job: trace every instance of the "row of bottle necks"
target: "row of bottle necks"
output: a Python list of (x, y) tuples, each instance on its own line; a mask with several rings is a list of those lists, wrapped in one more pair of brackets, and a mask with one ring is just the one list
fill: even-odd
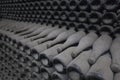
[[(120, 71), (119, 49), (120, 45), (120, 28), (118, 27), (114, 29), (110, 26), (100, 26), (102, 27), (94, 26), (89, 27), (87, 26), (81, 26), (80, 30), (76, 32), (72, 29), (70, 29), (66, 30), (65, 27), (60, 28), (56, 27), (58, 26), (54, 27), (44, 25), (29, 23), (18, 22), (14, 21), (4, 20), (5, 21), (1, 21), (1, 25), (0, 29), (1, 42), (2, 40), (4, 44), (1, 45), (2, 49), (13, 54), (12, 56), (17, 59), (31, 67), (31, 68), (35, 73), (39, 72), (38, 68), (37, 63), (28, 63), (30, 62), (28, 57), (24, 59), (22, 58), (26, 55), (19, 52), (19, 51), (25, 52), (26, 54), (30, 56), (36, 61), (41, 62), (41, 64), (45, 67), (48, 72), (50, 76), (52, 72), (57, 71), (57, 73), (52, 73), (58, 76), (63, 80), (67, 80), (68, 79), (65, 73), (68, 72), (68, 75), (71, 80), (82, 78), (86, 78), (84, 77), (87, 76), (87, 78), (94, 79), (94, 78), (106, 80), (113, 80), (113, 77), (115, 77), (115, 79), (114, 80), (118, 80), (120, 76), (116, 76), (117, 75), (119, 75)], [(111, 36), (111, 33), (114, 33), (114, 40)], [(46, 74), (45, 73), (45, 77), (43, 73), (43, 77), (46, 78)], [(100, 76), (101, 72), (105, 73)], [(100, 72), (95, 73), (97, 72), (95, 71), (100, 70)], [(88, 29), (87, 34), (85, 29)], [(20, 50), (17, 52), (15, 49)], [(114, 76), (114, 72), (116, 72), (115, 76)], [(16, 54), (14, 53), (19, 53), (21, 54)], [(54, 67), (56, 69), (53, 69), (53, 65)], [(97, 32), (99, 31), (100, 33)], [(12, 50), (14, 49), (15, 51)], [(14, 56), (17, 55), (16, 57)], [(43, 72), (45, 71), (44, 69)]]
[[(65, 21), (76, 22), (94, 24), (106, 24), (114, 26), (119, 25), (119, 1), (115, 0), (116, 1), (112, 1), (106, 0), (107, 1), (99, 0), (93, 0), (89, 1), (85, 0), (64, 0), (58, 1), (54, 0), (51, 0), (47, 1), (39, 1), (29, 2), (29, 1), (25, 3), (18, 3), (20, 2), (13, 4), (15, 3), (7, 3), (10, 1), (1, 1), (1, 6), (0, 4), (1, 10), (1, 14), (2, 18), (16, 20), (20, 21), (37, 22), (46, 23), (51, 21), (53, 23), (54, 22), (56, 22), (55, 20), (57, 20), (57, 22), (58, 23), (62, 21), (64, 22)], [(50, 20), (54, 20), (52, 21)], [(67, 24), (66, 22), (65, 24)]]
[[(6, 27), (6, 28), (4, 28), (5, 22), (6, 20), (10, 26), (13, 26), (16, 25), (14, 26), (18, 25), (19, 26), (24, 25), (22, 26), (27, 25), (33, 24), (31, 25), (34, 25), (29, 27), (33, 29), (31, 29), (32, 31), (33, 32), (35, 31), (33, 30), (35, 25), (35, 29), (37, 27), (39, 30), (39, 26), (43, 26), (42, 25), (46, 27), (47, 26), (52, 26), (50, 27), (54, 29), (55, 28), (56, 30), (56, 27), (61, 28), (67, 29), (68, 30), (72, 28), (74, 30), (76, 30), (77, 27), (77, 31), (81, 30), (81, 29), (87, 32), (89, 32), (93, 30), (96, 32), (97, 32), (97, 30), (100, 35), (102, 30), (103, 33), (105, 31), (109, 33), (110, 34), (114, 34), (115, 35), (114, 29), (115, 31), (118, 27), (119, 29), (119, 26), (115, 26), (114, 28), (114, 26), (104, 25), (98, 26), (100, 25), (92, 24), (90, 25), (82, 23), (71, 23), (73, 22), (69, 23), (69, 22), (65, 24), (64, 21), (63, 23), (62, 21), (60, 26), (55, 24), (59, 23), (55, 21), (56, 22), (50, 22), (54, 24), (55, 25), (49, 25), (38, 23), (26, 22), (22, 22), (21, 20), (21, 22), (13, 20), (2, 19), (1, 23), (0, 21), (2, 27), (0, 28), (6, 29), (7, 31), (7, 29), (8, 28), (9, 31), (10, 30), (14, 31), (11, 29), (16, 29), (13, 27)], [(68, 26), (65, 26), (66, 25)], [(17, 30), (17, 27), (16, 28)], [(18, 28), (19, 30), (19, 27)]]
[[(0, 3), (4, 5), (2, 5), (0, 6), (7, 7), (30, 7), (32, 6), (36, 9), (45, 9), (50, 10), (48, 9), (58, 10), (62, 9), (63, 10), (75, 10), (80, 9), (85, 10), (89, 10), (90, 7), (93, 11), (94, 10), (101, 11), (101, 9), (105, 9), (109, 11), (114, 11), (118, 9), (119, 9), (120, 6), (119, 5), (120, 1), (118, 0), (109, 0), (111, 1), (107, 0), (102, 1), (104, 0), (61, 0), (55, 1), (57, 0), (51, 0), (45, 1), (41, 0), (41, 1), (26, 2), (20, 3), (22, 2), (18, 3), (20, 2), (16, 3), (13, 2), (9, 3), (10, 2), (6, 3), (5, 1), (1, 1)], [(7, 5), (8, 4), (10, 5)]]
[(69, 12), (65, 11), (67, 12), (61, 11), (57, 12), (43, 11), (38, 12), (40, 13), (36, 13), (32, 12), (34, 13), (22, 14), (25, 12), (21, 13), (21, 11), (19, 14), (15, 13), (16, 14), (11, 13), (11, 14), (5, 12), (1, 13), (1, 15), (3, 18), (14, 19), (19, 21), (20, 19), (20, 21), (37, 22), (41, 22), (41, 23), (45, 21), (47, 25), (47, 22), (51, 21), (52, 23), (56, 22), (60, 24), (60, 22), (66, 22), (67, 25), (70, 22), (74, 23), (72, 24), (81, 23), (91, 24), (95, 24), (102, 25), (100, 24), (115, 26), (118, 24), (119, 26), (119, 24), (120, 15), (117, 15), (113, 12), (106, 12), (103, 14), (94, 11), (89, 13), (84, 11), (76, 12)]

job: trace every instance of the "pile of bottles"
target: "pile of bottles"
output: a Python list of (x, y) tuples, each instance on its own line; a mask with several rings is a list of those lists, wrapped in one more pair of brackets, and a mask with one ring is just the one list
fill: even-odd
[[(119, 80), (120, 78), (120, 27), (117, 27), (113, 28), (112, 26), (106, 25), (98, 26), (100, 25), (95, 25), (79, 24), (79, 26), (68, 28), (69, 27), (63, 27), (48, 25), (44, 25), (39, 23), (25, 22), (21, 22), (13, 20), (9, 20), (5, 19), (1, 21), (0, 22), (0, 63), (1, 61), (0, 68), (0, 78), (3, 80)], [(80, 30), (76, 30), (76, 27), (79, 29)]]
[(0, 61), (0, 80), (120, 80), (120, 13), (120, 0), (1, 0), (0, 3)]
[(119, 23), (119, 19), (120, 5), (120, 1), (118, 0), (4, 0), (0, 1), (1, 14), (2, 18), (15, 20), (20, 21), (28, 22), (32, 22), (44, 24), (50, 24), (54, 25), (69, 26), (69, 27), (71, 26), (67, 24), (70, 23), (78, 23), (95, 24), (101, 25), (105, 24), (106, 25), (117, 26), (117, 23)]

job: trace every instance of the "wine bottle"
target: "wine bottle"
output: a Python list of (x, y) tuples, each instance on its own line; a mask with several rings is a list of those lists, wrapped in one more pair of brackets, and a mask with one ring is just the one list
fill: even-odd
[[(94, 80), (92, 79), (99, 80), (113, 80), (113, 73), (110, 67), (111, 63), (111, 58), (109, 54), (110, 53), (105, 53), (107, 54), (103, 55), (100, 57), (99, 58), (93, 66), (92, 64), (92, 66), (88, 72), (87, 75), (87, 79), (90, 80)], [(101, 64), (102, 64), (102, 65), (101, 66)]]
[(48, 48), (58, 43), (65, 41), (68, 37), (74, 33), (75, 33), (75, 31), (71, 29), (69, 30), (68, 30), (60, 34), (56, 37), (57, 38), (52, 41), (47, 45), (48, 47)]
[(94, 64), (99, 57), (107, 51), (108, 51), (110, 47), (112, 42), (112, 38), (109, 34), (109, 31), (112, 32), (112, 27), (110, 26), (102, 26), (100, 30), (101, 30), (101, 34), (102, 34), (94, 43), (92, 47), (93, 49), (91, 54), (88, 60), (88, 61), (90, 64)]
[(52, 6), (51, 6), (53, 10), (59, 10), (60, 6), (59, 7), (60, 3), (59, 5), (60, 1), (53, 1)]
[(88, 21), (88, 12), (84, 11), (80, 11), (77, 18), (78, 18), (78, 22), (83, 23), (89, 22)]
[(113, 12), (106, 12), (102, 17), (102, 23), (106, 25), (112, 25), (116, 22), (117, 18), (116, 14)]
[(71, 11), (68, 15), (70, 17), (68, 19), (71, 21), (76, 21), (77, 19), (77, 11), (76, 13)]
[(33, 41), (40, 38), (47, 36), (50, 32), (53, 32), (51, 31), (58, 29), (56, 27), (53, 27), (49, 28), (43, 31), (38, 35), (32, 38), (31, 40)]
[(79, 52), (80, 53), (84, 50), (90, 47), (91, 47), (98, 37), (98, 34), (96, 32), (98, 31), (99, 27), (98, 25), (90, 25), (88, 29), (89, 29), (89, 33), (80, 40), (78, 45), (75, 49), (72, 55), (74, 59), (78, 54), (79, 56)]
[(76, 0), (71, 0), (69, 3), (69, 9), (72, 10), (76, 10), (78, 5), (78, 1)]
[(26, 66), (30, 66), (32, 64), (32, 60), (30, 56), (26, 56), (24, 59), (24, 64), (25, 62)]
[(24, 51), (26, 52), (26, 53), (31, 56), (36, 60), (40, 59), (39, 58), (39, 54), (43, 51), (47, 49), (47, 44), (51, 41), (47, 41), (47, 42), (41, 44), (34, 47), (30, 47)]
[(111, 68), (113, 71), (114, 72), (120, 72), (120, 61), (119, 63), (120, 57), (119, 59), (120, 55), (119, 57), (120, 47), (120, 31), (119, 33), (120, 28), (119, 27), (114, 30), (115, 38), (112, 43), (111, 48), (110, 46), (110, 50), (112, 57), (112, 61)]
[(58, 36), (58, 35), (64, 31), (65, 31), (65, 28), (61, 28), (63, 29), (57, 29), (52, 32), (44, 38), (43, 38), (38, 41), (38, 45), (39, 44), (46, 41), (51, 40), (52, 40)]
[(52, 73), (56, 70), (52, 67), (44, 67), (42, 66), (40, 70), (41, 72), (42, 77), (46, 80), (51, 80), (51, 78), (52, 74), (50, 73)]
[(104, 4), (105, 9), (108, 11), (113, 11), (111, 12), (115, 11), (116, 13), (119, 3), (119, 1), (117, 0), (106, 0)]
[(60, 0), (60, 9), (63, 10), (68, 10), (68, 3), (70, 2), (66, 1), (62, 0), (61, 2)]
[(102, 12), (103, 8), (103, 6), (101, 6), (105, 3), (104, 2), (103, 0), (91, 0), (90, 4), (90, 8), (95, 11), (98, 11)]
[(102, 16), (102, 14), (101, 13), (96, 11), (97, 12), (93, 11), (89, 14), (89, 18), (87, 19), (89, 19), (89, 23), (96, 24), (100, 24)]
[(40, 58), (40, 62), (44, 65), (43, 66), (49, 67), (50, 66), (52, 66), (53, 57), (57, 55), (58, 55), (57, 48), (61, 46), (63, 44), (58, 44), (50, 48), (45, 50), (46, 51), (41, 52), (39, 58)]
[(70, 79), (73, 80), (84, 80), (86, 75), (86, 74), (90, 68), (90, 64), (88, 63), (88, 59), (90, 55), (92, 50), (88, 50), (86, 51), (80, 52), (82, 53), (78, 56), (72, 61), (71, 61), (67, 67), (67, 73)]
[(32, 72), (36, 72), (36, 73), (40, 71), (39, 67), (35, 61), (32, 61), (32, 65), (31, 63), (30, 67), (32, 71)]
[(86, 0), (82, 0), (80, 1), (78, 6), (79, 10), (84, 10), (82, 11), (89, 10), (89, 2)]
[(76, 47), (71, 47), (67, 49), (62, 52), (53, 58), (53, 64), (57, 72), (62, 73), (66, 73), (63, 71), (67, 71), (66, 70), (67, 65), (71, 62), (70, 61), (74, 60), (73, 59), (71, 55), (73, 51), (74, 51)]
[(79, 43), (80, 39), (87, 34), (83, 31), (78, 31), (80, 32), (77, 32), (73, 34), (69, 37), (68, 38), (62, 46), (57, 49), (59, 51), (57, 52), (61, 52), (70, 46), (75, 44)]

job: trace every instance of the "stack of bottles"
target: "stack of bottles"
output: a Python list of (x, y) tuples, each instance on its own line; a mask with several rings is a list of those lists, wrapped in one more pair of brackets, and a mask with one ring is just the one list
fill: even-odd
[(64, 27), (54, 26), (39, 24), (41, 23), (20, 22), (13, 20), (7, 20), (5, 19), (0, 22), (0, 54), (0, 63), (1, 61), (0, 68), (0, 78), (3, 80), (119, 80), (120, 78), (120, 27), (117, 27), (113, 28), (112, 26), (108, 25), (101, 25), (103, 26), (94, 25), (80, 24), (80, 26), (70, 27), (72, 28)]
[(0, 80), (120, 80), (120, 13), (120, 0), (1, 0), (0, 3), (0, 61)]

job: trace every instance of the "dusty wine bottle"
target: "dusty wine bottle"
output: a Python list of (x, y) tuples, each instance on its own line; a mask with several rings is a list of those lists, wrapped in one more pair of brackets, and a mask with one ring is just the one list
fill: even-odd
[(75, 33), (75, 31), (71, 29), (70, 30), (66, 30), (66, 31), (60, 34), (56, 37), (57, 38), (52, 41), (47, 45), (48, 47), (48, 48), (58, 43), (63, 42), (71, 35), (74, 33)]
[[(113, 73), (110, 67), (111, 63), (111, 58), (109, 54), (110, 53), (105, 53), (107, 54), (103, 55), (100, 57), (99, 58), (96, 62), (90, 69), (87, 74), (87, 80), (95, 80), (93, 79), (98, 80), (113, 80)], [(101, 66), (101, 64), (102, 64), (102, 65)]]
[(57, 29), (52, 32), (47, 36), (46, 37), (39, 40), (38, 43), (39, 44), (46, 41), (51, 40), (53, 40), (55, 38), (61, 33), (67, 30), (64, 28), (59, 28), (61, 29)]
[(79, 22), (83, 23), (87, 23), (88, 21), (88, 13), (85, 11), (80, 11), (77, 17), (78, 21)]
[(117, 0), (106, 0), (104, 4), (104, 8), (108, 11), (113, 11), (111, 12), (115, 11), (116, 13), (119, 3), (119, 1)]
[(116, 22), (117, 18), (116, 14), (113, 12), (107, 12), (102, 16), (102, 20), (103, 24), (108, 25), (112, 25)]
[(35, 60), (39, 60), (39, 54), (43, 51), (47, 49), (47, 44), (51, 41), (47, 41), (47, 42), (41, 44), (32, 48), (28, 48), (30, 49), (26, 50), (27, 54), (32, 56)]
[(69, 37), (68, 38), (62, 46), (57, 49), (59, 51), (57, 52), (61, 52), (70, 46), (75, 44), (79, 43), (80, 39), (87, 34), (83, 31), (78, 31), (80, 32), (77, 32), (73, 34)]
[(97, 12), (93, 11), (89, 14), (89, 18), (87, 19), (89, 19), (89, 23), (96, 24), (100, 24), (102, 16), (102, 14), (101, 13), (96, 11)]
[(85, 78), (85, 76), (88, 71), (90, 67), (90, 64), (88, 63), (88, 59), (90, 55), (92, 50), (86, 50), (88, 51), (84, 51), (77, 57), (72, 61), (71, 61), (67, 67), (67, 73), (70, 79), (73, 80), (82, 80), (83, 79), (84, 80)]
[(39, 58), (40, 62), (44, 65), (43, 66), (49, 67), (52, 66), (53, 57), (57, 55), (58, 55), (57, 48), (61, 46), (63, 44), (58, 44), (50, 48), (45, 50), (46, 51), (41, 52), (39, 57), (40, 59)]
[(112, 57), (112, 61), (111, 68), (113, 71), (114, 72), (120, 72), (120, 60), (119, 56), (120, 48), (120, 31), (119, 33), (120, 28), (119, 27), (114, 30), (115, 38), (112, 43), (111, 48), (110, 46), (110, 50)]
[(90, 64), (94, 64), (99, 57), (107, 51), (108, 51), (110, 47), (112, 42), (112, 37), (108, 34), (111, 33), (113, 30), (114, 29), (110, 26), (102, 26), (100, 30), (101, 31), (101, 35), (94, 43), (92, 47), (93, 49), (91, 54), (88, 60), (88, 61)]
[(56, 1), (54, 0), (52, 4), (52, 9), (55, 10), (59, 10), (60, 6), (59, 7), (60, 3), (59, 5), (60, 1)]
[(95, 11), (99, 11), (102, 12), (103, 8), (103, 6), (101, 6), (105, 3), (104, 2), (103, 0), (92, 0), (90, 3), (90, 8)]
[(66, 1), (62, 0), (61, 2), (60, 0), (60, 9), (63, 10), (68, 10), (68, 5), (69, 1), (67, 0)]
[(79, 10), (89, 10), (89, 2), (86, 0), (81, 0), (80, 2), (79, 0), (79, 5), (78, 6)]
[(46, 80), (50, 80), (53, 72), (55, 71), (53, 67), (41, 67), (41, 71), (40, 69), (42, 77)]
[(70, 61), (74, 60), (73, 59), (71, 55), (73, 51), (74, 51), (76, 47), (71, 47), (65, 50), (64, 51), (53, 58), (53, 64), (57, 72), (62, 73), (66, 73), (66, 69), (67, 65), (71, 62)]
[(31, 65), (30, 66), (30, 67), (32, 71), (37, 73), (38, 72), (40, 71), (39, 67), (36, 62), (33, 61)]
[(56, 29), (58, 29), (56, 27), (54, 28), (55, 27), (51, 28), (53, 27), (49, 28), (43, 31), (38, 35), (32, 38), (31, 40), (34, 41), (35, 40), (46, 36), (51, 32)]
[(78, 1), (76, 0), (70, 0), (69, 3), (69, 9), (72, 10), (76, 10), (78, 5)]
[(90, 25), (88, 29), (89, 29), (89, 33), (80, 40), (78, 45), (75, 49), (72, 55), (74, 59), (79, 53), (80, 53), (84, 50), (90, 47), (91, 47), (98, 37), (98, 34), (96, 32), (98, 31), (99, 27), (98, 25)]

